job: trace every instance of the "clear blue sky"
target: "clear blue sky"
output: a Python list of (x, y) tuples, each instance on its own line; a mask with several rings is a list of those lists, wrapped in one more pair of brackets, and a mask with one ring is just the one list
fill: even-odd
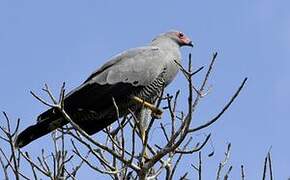
[[(215, 149), (215, 157), (205, 159), (206, 180), (214, 178), (218, 162), (223, 156), (227, 141), (232, 143), (232, 154), (230, 162), (234, 168), (231, 175), (232, 179), (238, 179), (240, 175), (240, 164), (245, 165), (247, 179), (261, 179), (263, 159), (271, 145), (275, 179), (285, 179), (290, 176), (290, 146), (289, 141), (290, 133), (289, 129), (290, 125), (290, 80), (290, 45), (290, 2), (286, 0), (246, 0), (234, 1), (230, 0), (208, 1), (177, 0), (171, 1), (156, 1), (152, 0), (142, 1), (82, 0), (45, 1), (31, 0), (22, 1), (0, 0), (0, 110), (7, 111), (12, 118), (21, 117), (21, 129), (35, 122), (37, 114), (46, 108), (29, 95), (29, 89), (38, 92), (46, 81), (54, 91), (58, 90), (62, 82), (66, 81), (68, 90), (78, 86), (91, 72), (101, 65), (111, 56), (126, 49), (147, 44), (157, 34), (172, 29), (177, 29), (185, 32), (193, 41), (196, 46), (192, 49), (183, 49), (184, 63), (185, 65), (187, 52), (193, 52), (194, 66), (206, 65), (215, 50), (219, 53), (217, 62), (214, 72), (214, 77), (210, 80), (213, 90), (203, 101), (195, 117), (194, 123), (199, 123), (210, 118), (219, 110), (234, 91), (245, 76), (249, 77), (248, 83), (241, 95), (228, 112), (219, 121), (204, 132), (212, 132), (212, 143)], [(168, 89), (168, 93), (186, 85), (181, 75)], [(39, 152), (39, 142), (45, 146), (45, 139), (32, 144), (26, 149), (35, 152)], [(189, 156), (188, 160), (181, 166), (188, 167), (189, 160), (194, 160), (197, 156)], [(211, 152), (210, 145), (204, 152)], [(88, 173), (83, 171), (84, 176)]]

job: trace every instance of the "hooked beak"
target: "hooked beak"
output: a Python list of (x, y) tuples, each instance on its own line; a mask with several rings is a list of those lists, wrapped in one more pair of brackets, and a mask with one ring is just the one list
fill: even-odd
[(192, 41), (190, 41), (185, 45), (188, 46), (193, 47), (193, 45)]
[(182, 46), (188, 46), (193, 47), (193, 44), (191, 40), (189, 40), (191, 39), (184, 35), (181, 37), (179, 37), (179, 44)]
[(192, 42), (189, 38), (185, 38), (181, 40), (182, 46), (186, 46), (193, 47), (193, 43)]

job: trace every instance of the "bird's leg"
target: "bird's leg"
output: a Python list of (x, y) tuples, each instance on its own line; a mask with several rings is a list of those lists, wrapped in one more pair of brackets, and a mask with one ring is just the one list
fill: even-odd
[(162, 115), (163, 111), (159, 109), (152, 104), (136, 96), (133, 96), (132, 99), (138, 104), (142, 105), (142, 107), (137, 116), (139, 120), (139, 130), (141, 139), (144, 146), (144, 151), (142, 155), (145, 159), (148, 159), (147, 150), (147, 146), (145, 141), (146, 135), (146, 131), (148, 127), (149, 123), (149, 118), (152, 119), (146, 115), (148, 111), (152, 111), (149, 113), (156, 118), (160, 119)]
[(143, 163), (148, 159), (147, 150), (146, 134), (147, 130), (148, 127), (151, 119), (152, 119), (151, 116), (152, 112), (151, 109), (147, 108), (143, 106), (135, 112), (136, 118), (138, 119), (137, 126), (139, 130), (140, 136), (143, 146), (142, 153), (140, 153), (140, 162), (144, 162)]
[(152, 104), (136, 96), (133, 96), (132, 98), (135, 102), (140, 104), (147, 108), (149, 108), (152, 112), (152, 114), (155, 118), (160, 119), (162, 115), (163, 111), (159, 109)]

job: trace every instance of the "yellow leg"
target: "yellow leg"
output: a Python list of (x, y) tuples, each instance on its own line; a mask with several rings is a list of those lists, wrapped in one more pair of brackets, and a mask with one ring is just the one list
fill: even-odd
[(138, 103), (141, 104), (147, 108), (149, 108), (152, 112), (152, 113), (155, 117), (160, 119), (162, 115), (163, 111), (157, 108), (152, 104), (148, 102), (147, 102), (144, 100), (136, 96), (133, 96), (133, 100)]
[[(152, 112), (152, 116), (154, 116), (156, 118), (160, 119), (162, 115), (163, 111), (159, 109), (152, 104), (136, 96), (133, 96), (132, 99), (137, 103), (142, 105), (146, 108), (150, 109)], [(145, 143), (146, 128), (144, 127), (139, 127), (141, 139), (144, 146), (146, 146)], [(143, 155), (144, 159), (144, 161), (147, 161), (148, 157), (147, 151), (147, 147), (145, 147), (145, 150)]]

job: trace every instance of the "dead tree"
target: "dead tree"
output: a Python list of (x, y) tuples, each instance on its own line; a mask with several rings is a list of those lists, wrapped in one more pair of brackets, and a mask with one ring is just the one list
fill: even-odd
[[(17, 134), (20, 121), (19, 118), (12, 129), (11, 121), (5, 112), (3, 114), (6, 121), (6, 126), (1, 126), (2, 133), (0, 137), (3, 142), (7, 144), (10, 148), (1, 146), (0, 151), (0, 161), (2, 168), (4, 179), (37, 179), (44, 177), (51, 179), (78, 179), (78, 173), (82, 166), (86, 166), (95, 172), (114, 179), (135, 179), (148, 180), (163, 177), (168, 180), (176, 179), (176, 170), (183, 157), (198, 153), (199, 163), (191, 166), (198, 172), (198, 179), (202, 179), (202, 155), (201, 150), (210, 140), (211, 134), (206, 135), (203, 141), (199, 142), (193, 142), (192, 136), (199, 131), (208, 127), (219, 119), (231, 105), (240, 93), (248, 78), (244, 79), (236, 91), (216, 116), (196, 127), (192, 127), (192, 123), (193, 116), (200, 102), (207, 94), (207, 83), (209, 79), (217, 57), (217, 53), (214, 53), (201, 84), (198, 88), (193, 82), (193, 77), (205, 68), (203, 66), (193, 71), (191, 61), (191, 55), (189, 55), (188, 67), (186, 68), (176, 62), (187, 81), (188, 92), (187, 105), (187, 109), (182, 111), (178, 110), (180, 91), (179, 89), (174, 95), (162, 93), (156, 105), (157, 107), (164, 106), (163, 108), (168, 114), (168, 118), (161, 120), (156, 120), (155, 117), (150, 118), (148, 125), (145, 130), (132, 111), (127, 116), (119, 118), (117, 122), (103, 130), (103, 138), (97, 139), (89, 135), (79, 127), (65, 111), (63, 105), (63, 100), (65, 96), (65, 88), (64, 83), (61, 88), (59, 98), (55, 98), (47, 85), (43, 89), (47, 94), (50, 100), (46, 100), (32, 92), (30, 93), (40, 102), (61, 112), (65, 119), (70, 122), (69, 125), (57, 130), (52, 133), (53, 150), (46, 152), (48, 150), (42, 150), (39, 156), (35, 156), (14, 147), (14, 140)], [(222, 169), (226, 163), (229, 157), (230, 147), (229, 143), (224, 161), (219, 164), (217, 174), (217, 179), (221, 179)], [(152, 134), (154, 130), (159, 131), (162, 135), (164, 140), (162, 144), (158, 144), (152, 140)], [(32, 177), (23, 172), (21, 168), (25, 164), (31, 166)], [(224, 179), (228, 179), (232, 166), (224, 174)], [(180, 179), (186, 179), (187, 173), (185, 173)], [(67, 147), (69, 144), (73, 150), (69, 151)], [(116, 113), (118, 114), (118, 106), (115, 104)], [(141, 132), (145, 132), (145, 137), (141, 136)], [(244, 179), (244, 172), (242, 166), (242, 176)], [(187, 171), (193, 171), (190, 167)]]

